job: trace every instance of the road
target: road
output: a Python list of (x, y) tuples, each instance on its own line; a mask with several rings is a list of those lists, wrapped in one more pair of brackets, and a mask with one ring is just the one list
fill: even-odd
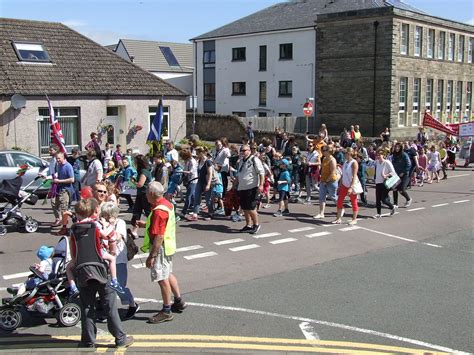
[[(174, 268), (189, 308), (170, 322), (158, 325), (147, 324), (146, 319), (161, 307), (159, 289), (149, 281), (149, 273), (143, 264), (146, 257), (139, 256), (129, 264), (129, 285), (142, 308), (135, 319), (124, 322), (124, 328), (139, 340), (128, 352), (157, 348), (163, 351), (267, 351), (335, 353), (352, 352), (362, 353), (473, 352), (473, 249), (474, 173), (466, 168), (450, 172), (450, 178), (442, 183), (415, 187), (409, 193), (415, 202), (409, 209), (400, 208), (396, 216), (373, 220), (374, 208), (361, 208), (358, 226), (333, 225), (328, 222), (335, 216), (335, 207), (329, 203), (326, 222), (311, 219), (319, 207), (299, 204), (290, 205), (291, 216), (275, 218), (276, 204), (261, 213), (262, 228), (258, 235), (241, 234), (236, 231), (243, 226), (226, 219), (178, 223), (178, 252), (174, 260)], [(35, 249), (42, 244), (54, 245), (58, 238), (50, 234), (48, 226), (42, 225), (37, 234), (11, 233), (0, 239), (0, 294), (6, 295), (5, 288), (11, 284), (21, 282), (29, 264), (35, 261)], [(0, 347), (8, 350), (43, 347), (68, 348), (76, 346), (80, 332), (79, 328), (54, 328), (55, 319), (30, 319), (13, 334), (0, 333)], [(50, 222), (53, 218), (50, 210), (39, 204), (24, 211), (42, 222)], [(100, 351), (112, 351), (106, 325), (100, 324)], [(374, 191), (370, 188), (368, 201), (374, 201)]]

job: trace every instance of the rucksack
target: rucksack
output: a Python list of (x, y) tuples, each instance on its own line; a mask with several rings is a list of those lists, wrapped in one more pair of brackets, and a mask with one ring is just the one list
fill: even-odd
[(133, 234), (132, 234), (130, 230), (127, 230), (126, 249), (127, 247), (127, 259), (128, 261), (132, 260), (137, 253), (138, 253), (139, 249), (134, 240)]
[(74, 270), (75, 279), (79, 287), (87, 287), (92, 282), (104, 285), (108, 282), (108, 269), (104, 260), (102, 259), (100, 249), (100, 233), (94, 222), (86, 223), (76, 223), (71, 228), (71, 237), (72, 253), (76, 263)]

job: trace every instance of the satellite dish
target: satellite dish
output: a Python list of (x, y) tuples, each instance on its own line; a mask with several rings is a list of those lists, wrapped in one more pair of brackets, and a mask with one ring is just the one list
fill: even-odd
[(11, 106), (15, 109), (20, 109), (25, 107), (26, 105), (26, 101), (25, 97), (19, 94), (14, 94), (11, 98)]

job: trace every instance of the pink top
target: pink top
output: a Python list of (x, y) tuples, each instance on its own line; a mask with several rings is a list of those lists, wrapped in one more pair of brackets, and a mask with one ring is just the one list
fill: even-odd
[(427, 157), (424, 153), (423, 155), (419, 155), (418, 159), (418, 163), (421, 168), (426, 169), (427, 165)]

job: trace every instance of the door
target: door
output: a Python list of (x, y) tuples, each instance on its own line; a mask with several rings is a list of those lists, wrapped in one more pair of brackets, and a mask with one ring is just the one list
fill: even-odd
[(119, 118), (118, 116), (116, 117), (108, 117), (104, 120), (104, 124), (109, 127), (108, 128), (102, 139), (102, 144), (108, 143), (112, 145), (112, 146), (116, 146), (119, 142), (120, 127), (119, 126)]

